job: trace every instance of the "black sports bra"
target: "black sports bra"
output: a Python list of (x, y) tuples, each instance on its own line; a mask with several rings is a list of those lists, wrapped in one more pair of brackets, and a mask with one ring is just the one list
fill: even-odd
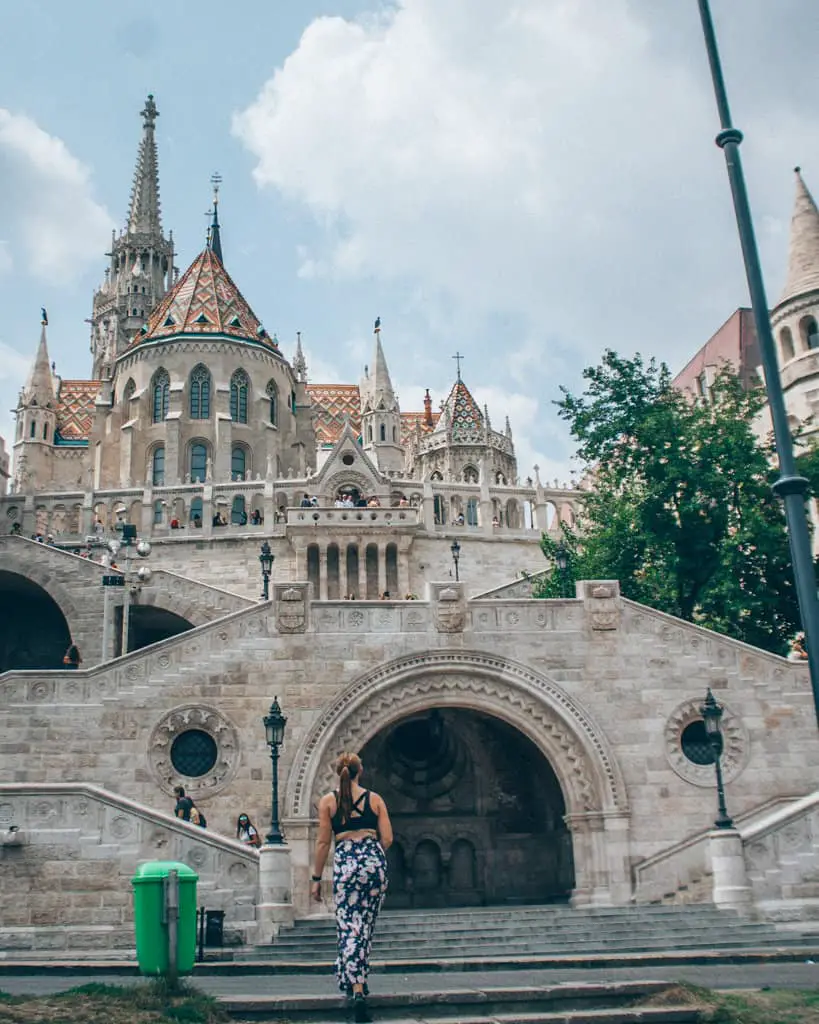
[[(378, 831), (378, 817), (371, 807), (370, 796), (370, 791), (364, 790), (353, 804), (351, 814), (345, 821), (341, 820), (340, 802), (338, 792), (334, 792), (337, 808), (331, 819), (332, 830), (335, 835), (345, 832), (364, 830)], [(363, 806), (360, 805), (363, 799)]]

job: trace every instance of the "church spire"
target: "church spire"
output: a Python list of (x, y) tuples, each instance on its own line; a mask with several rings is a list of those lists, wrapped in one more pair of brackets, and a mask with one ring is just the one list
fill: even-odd
[(220, 228), (218, 217), (219, 187), (221, 183), (221, 176), (217, 173), (212, 174), (211, 181), (213, 188), (213, 198), (212, 219), (208, 236), (208, 246), (216, 255), (221, 263), (223, 260), (220, 233)]
[(161, 236), (161, 226), (157, 148), (155, 137), (155, 122), (159, 114), (152, 94), (148, 94), (145, 106), (141, 112), (143, 120), (143, 134), (139, 149), (131, 196), (127, 231), (131, 234), (155, 234)]
[(803, 179), (800, 168), (796, 166), (796, 191), (791, 226), (788, 273), (786, 283), (779, 304), (804, 293), (819, 289), (819, 210)]
[(374, 333), (376, 344), (375, 352), (374, 369), (371, 380), (371, 385), (374, 407), (382, 403), (384, 408), (392, 408), (395, 404), (395, 397), (391, 380), (381, 342), (381, 336), (380, 316), (375, 321)]
[(297, 344), (296, 351), (293, 363), (293, 367), (297, 382), (307, 383), (307, 366), (301, 342), (301, 332), (297, 331)]
[(53, 377), (47, 344), (46, 329), (48, 320), (44, 309), (43, 311), (40, 339), (36, 355), (25, 386), (23, 390), (23, 399), (26, 406), (32, 404), (45, 408), (53, 404), (56, 398)]

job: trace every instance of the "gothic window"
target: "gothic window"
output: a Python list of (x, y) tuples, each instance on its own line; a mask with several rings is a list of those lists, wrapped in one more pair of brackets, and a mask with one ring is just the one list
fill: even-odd
[(239, 369), (234, 372), (230, 381), (230, 413), (232, 421), (240, 423), (247, 423), (247, 416), (249, 385), (249, 378), (244, 370)]
[(154, 525), (161, 525), (163, 521), (164, 504), (161, 500), (154, 501), (153, 512)]
[(434, 471), (431, 475), (430, 479), (433, 481), (442, 481), (443, 479), (442, 473), (438, 471)]
[(269, 422), (276, 426), (278, 422), (278, 390), (274, 381), (270, 380), (266, 386), (265, 392), (269, 401)]
[(204, 482), (206, 478), (207, 466), (207, 446), (201, 442), (193, 442), (190, 447), (190, 479), (192, 483), (200, 482)]
[(800, 332), (802, 336), (805, 349), (810, 350), (819, 348), (819, 327), (815, 318), (811, 316), (807, 316), (800, 322)]
[(465, 466), (463, 473), (463, 478), (465, 483), (478, 483), (479, 477), (477, 469), (472, 466)]
[(169, 406), (170, 379), (167, 371), (162, 368), (155, 373), (152, 384), (152, 394), (153, 398), (152, 409), (152, 419), (154, 423), (162, 422), (167, 418)]
[(123, 403), (126, 407), (126, 412), (128, 404), (135, 393), (136, 387), (134, 380), (130, 377), (125, 386), (123, 393)]
[(466, 504), (466, 524), (473, 527), (478, 525), (478, 501), (474, 498), (470, 498)]
[(30, 426), (30, 437), (35, 439), (37, 425), (36, 420), (32, 420)]
[(243, 480), (246, 472), (246, 450), (240, 446), (236, 446), (232, 448), (231, 457), (231, 478), (234, 480)]
[(165, 450), (164, 446), (158, 446), (154, 451), (152, 457), (152, 465), (151, 478), (153, 486), (164, 486), (165, 480)]
[(781, 358), (783, 363), (789, 361), (794, 358), (795, 353), (792, 332), (788, 327), (784, 327), (780, 333)]
[(385, 443), (386, 439), (386, 428), (384, 424), (380, 424), (380, 441)]
[(43, 440), (47, 440), (48, 438), (48, 423), (43, 424)]
[(199, 364), (192, 371), (190, 377), (190, 419), (209, 419), (210, 415), (211, 376), (205, 365)]
[(235, 525), (247, 525), (247, 517), (245, 499), (242, 495), (238, 495), (233, 498), (231, 513), (231, 523)]
[(506, 478), (503, 473), (499, 472), (496, 475), (496, 484), (502, 486), (506, 486), (507, 482)]
[(367, 442), (372, 444), (373, 437), (372, 426), (368, 424), (367, 429)]
[(202, 523), (203, 507), (203, 502), (202, 498), (196, 497), (191, 501), (190, 510), (190, 520), (192, 524), (196, 525), (198, 519), (198, 524), (200, 527)]
[(397, 428), (393, 425), (392, 432), (392, 438), (393, 442), (397, 442)]

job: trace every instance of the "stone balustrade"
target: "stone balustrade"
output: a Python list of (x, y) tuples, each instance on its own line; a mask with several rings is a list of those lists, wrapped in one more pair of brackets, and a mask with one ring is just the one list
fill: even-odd
[(286, 527), (339, 527), (359, 529), (370, 529), (376, 527), (417, 527), (420, 521), (418, 508), (407, 507), (383, 508), (379, 507), (301, 507), (286, 510)]

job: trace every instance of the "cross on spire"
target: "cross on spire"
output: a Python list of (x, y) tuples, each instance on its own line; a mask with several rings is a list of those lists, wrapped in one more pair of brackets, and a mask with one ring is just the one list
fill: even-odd
[(159, 115), (154, 99), (153, 94), (149, 94), (147, 98), (145, 106), (141, 113), (146, 128), (153, 128), (155, 124), (155, 120)]
[(461, 380), (460, 363), (465, 357), (456, 350), (456, 354), (452, 358), (456, 360), (457, 368), (457, 378), (459, 382)]

